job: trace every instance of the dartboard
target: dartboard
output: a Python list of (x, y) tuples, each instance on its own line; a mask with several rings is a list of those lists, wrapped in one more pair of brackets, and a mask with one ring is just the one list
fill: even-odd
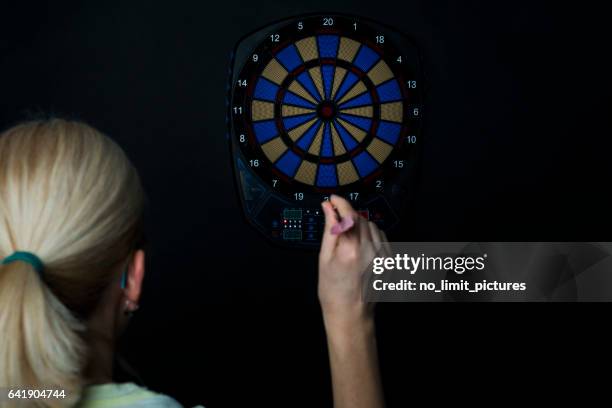
[[(287, 20), (267, 27), (248, 36), (239, 43), (235, 52), (230, 88), (230, 135), (243, 203), (250, 194), (245, 190), (254, 186), (279, 200), (281, 214), (288, 209), (307, 209), (331, 193), (345, 194), (357, 206), (364, 207), (369, 218), (371, 213), (369, 202), (384, 196), (389, 183), (399, 178), (398, 174), (409, 167), (410, 152), (420, 139), (419, 124), (422, 112), (418, 54), (415, 47), (402, 35), (380, 25), (353, 17), (336, 15), (311, 15)], [(247, 210), (260, 203), (245, 203)], [(281, 225), (287, 219), (281, 216)]]

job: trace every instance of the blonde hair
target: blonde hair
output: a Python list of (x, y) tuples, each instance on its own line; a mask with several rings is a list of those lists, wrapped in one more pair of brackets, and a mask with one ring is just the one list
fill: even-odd
[(0, 387), (21, 387), (40, 388), (56, 386), (66, 390), (70, 397), (64, 404), (76, 403), (83, 383), (82, 372), (88, 360), (84, 320), (97, 304), (105, 288), (117, 278), (117, 271), (129, 258), (141, 236), (143, 193), (138, 175), (120, 147), (92, 127), (78, 122), (54, 119), (47, 121), (29, 122), (9, 129), (0, 136), (0, 261), (17, 250), (35, 253), (44, 262), (44, 272), (40, 277), (32, 266), (24, 262), (13, 262), (0, 266)]

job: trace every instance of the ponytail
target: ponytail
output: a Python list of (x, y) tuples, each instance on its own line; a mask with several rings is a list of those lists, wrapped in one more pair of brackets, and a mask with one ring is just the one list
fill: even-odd
[[(142, 208), (142, 192), (137, 174), (119, 147), (106, 137), (85, 124), (60, 120), (33, 122), (18, 126), (0, 135), (0, 389), (54, 389), (65, 390), (66, 399), (37, 399), (37, 406), (72, 406), (78, 401), (85, 379), (81, 376), (89, 358), (85, 341), (87, 337), (85, 319), (97, 304), (103, 291), (114, 278), (114, 268), (126, 260), (139, 237)], [(19, 259), (1, 265), (2, 260), (22, 248), (36, 254), (46, 265), (41, 275), (32, 264)], [(0, 408), (6, 402), (0, 395)]]
[(39, 389), (58, 388), (66, 390), (66, 396), (73, 401), (77, 398), (81, 387), (80, 372), (85, 354), (85, 344), (79, 333), (83, 331), (83, 326), (55, 296), (42, 281), (32, 265), (24, 262), (14, 262), (0, 266), (0, 331), (3, 335), (0, 341), (0, 385), (5, 388), (34, 388)]

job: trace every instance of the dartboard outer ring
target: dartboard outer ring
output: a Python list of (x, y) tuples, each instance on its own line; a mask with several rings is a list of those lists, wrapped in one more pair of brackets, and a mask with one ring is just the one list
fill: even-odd
[[(385, 54), (380, 54), (382, 59), (391, 69), (400, 86), (403, 119), (399, 133), (394, 144), (389, 143), (392, 149), (377, 166), (373, 171), (364, 173), (352, 181), (330, 185), (319, 185), (314, 181), (307, 183), (295, 178), (295, 172), (286, 172), (280, 171), (264, 150), (258, 139), (254, 126), (252, 106), (257, 83), (266, 68), (266, 63), (277, 57), (278, 53), (302, 40), (318, 35), (337, 35), (340, 42), (343, 37), (358, 41), (361, 47), (368, 47), (377, 52), (393, 53), (395, 47), (388, 42), (382, 51), (374, 46), (372, 39), (364, 40), (354, 36), (348, 36), (333, 29), (306, 31), (301, 35), (297, 34), (288, 41), (269, 46), (256, 46), (250, 54), (257, 53), (262, 62), (254, 69), (250, 68), (248, 62), (243, 65), (239, 77), (247, 80), (247, 88), (233, 93), (230, 106), (231, 119), (244, 131), (248, 143), (240, 146), (246, 159), (259, 160), (258, 167), (253, 171), (265, 179), (274, 178), (281, 183), (280, 190), (289, 194), (297, 190), (303, 190), (320, 193), (352, 190), (357, 186), (370, 189), (382, 172), (388, 176), (398, 171), (388, 164), (396, 162), (403, 157), (410, 146), (405, 146), (406, 137), (416, 133), (416, 127), (409, 118), (408, 111), (415, 106), (422, 106), (420, 90), (408, 91), (405, 84), (417, 76), (416, 69), (411, 72), (407, 72), (392, 66)], [(381, 105), (376, 100), (376, 92), (371, 91), (371, 81), (366, 72), (358, 72), (361, 79), (370, 84), (368, 89), (372, 95), (372, 124), (364, 139), (358, 143), (358, 147), (342, 154), (335, 154), (324, 157), (320, 154), (311, 154), (290, 144), (289, 130), (284, 128), (281, 118), (282, 100), (273, 100), (273, 117), (268, 119), (275, 121), (278, 136), (289, 151), (298, 154), (299, 160), (312, 162), (318, 165), (336, 165), (347, 161), (364, 151), (372, 140), (376, 138), (376, 131), (380, 126)], [(276, 96), (280, 98), (287, 93), (289, 84), (297, 76), (294, 68), (279, 85), (280, 91)], [(326, 60), (319, 57), (318, 61), (303, 61), (297, 71), (319, 65)], [(243, 113), (240, 118), (232, 112), (232, 107), (243, 106)], [(347, 61), (329, 58), (335, 66), (345, 67)], [(278, 30), (281, 34), (291, 26), (292, 19), (282, 28)], [(318, 16), (312, 16), (302, 19), (306, 22), (316, 20)], [(335, 16), (336, 20), (348, 18), (344, 16)], [(336, 181), (339, 173), (336, 169)], [(267, 38), (262, 36), (262, 42)]]

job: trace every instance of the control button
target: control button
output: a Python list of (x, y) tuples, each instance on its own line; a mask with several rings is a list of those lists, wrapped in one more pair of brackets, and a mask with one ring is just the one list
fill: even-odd
[(302, 240), (302, 231), (300, 230), (283, 230), (283, 239), (286, 240)]
[(301, 220), (302, 218), (302, 209), (293, 209), (285, 208), (283, 211), (283, 218), (290, 220)]

